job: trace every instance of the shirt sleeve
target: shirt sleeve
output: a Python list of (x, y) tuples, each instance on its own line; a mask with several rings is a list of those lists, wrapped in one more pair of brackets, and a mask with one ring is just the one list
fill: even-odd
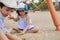
[(4, 23), (0, 18), (0, 28), (5, 34), (7, 32), (7, 28), (6, 30)]
[(4, 26), (4, 24), (2, 20), (0, 18), (0, 28), (3, 28)]

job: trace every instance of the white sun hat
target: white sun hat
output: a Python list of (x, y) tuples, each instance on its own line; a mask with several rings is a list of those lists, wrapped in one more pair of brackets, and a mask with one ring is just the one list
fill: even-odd
[(22, 2), (21, 1), (18, 5), (17, 11), (18, 10), (24, 10), (24, 12), (28, 12), (28, 6)]
[(17, 8), (17, 1), (15, 0), (0, 0), (0, 2), (1, 2), (6, 6), (12, 8)]
[(18, 5), (18, 8), (24, 8), (25, 6), (26, 5), (22, 2), (21, 1)]

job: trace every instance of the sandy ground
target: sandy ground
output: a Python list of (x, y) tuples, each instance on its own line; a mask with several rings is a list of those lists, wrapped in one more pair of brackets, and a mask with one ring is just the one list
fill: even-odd
[[(12, 33), (15, 35), (20, 38), (27, 40), (60, 40), (60, 32), (56, 31), (55, 32), (55, 27), (52, 20), (50, 13), (51, 12), (45, 11), (39, 11), (41, 12), (38, 11), (34, 13), (30, 12), (29, 11), (29, 15), (31, 18), (34, 26), (35, 24), (38, 28), (39, 26), (39, 32), (37, 33), (27, 33), (23, 35), (19, 35), (18, 33)], [(17, 26), (17, 22), (15, 22), (11, 20), (10, 21), (7, 17), (5, 20), (5, 24), (7, 28), (8, 29), (12, 27), (16, 27)], [(57, 14), (59, 22), (60, 20), (60, 12), (58, 10)], [(15, 12), (13, 16), (16, 16)]]

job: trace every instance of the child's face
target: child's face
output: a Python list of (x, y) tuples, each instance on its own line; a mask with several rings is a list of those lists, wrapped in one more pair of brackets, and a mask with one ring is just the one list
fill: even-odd
[(24, 16), (25, 14), (24, 10), (20, 10), (19, 13), (21, 16)]
[(1, 8), (0, 8), (3, 16), (5, 17), (9, 15), (9, 13), (13, 12), (12, 11), (11, 8), (5, 6)]

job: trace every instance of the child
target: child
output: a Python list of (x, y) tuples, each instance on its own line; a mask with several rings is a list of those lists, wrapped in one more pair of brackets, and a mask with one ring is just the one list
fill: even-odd
[(9, 33), (8, 34), (8, 30), (5, 28), (4, 22), (4, 18), (8, 16), (12, 11), (13, 8), (17, 8), (17, 5), (15, 0), (10, 1), (12, 0), (0, 0), (0, 40), (19, 40), (17, 37)]
[(38, 32), (39, 29), (37, 29), (39, 28), (33, 25), (32, 26), (32, 22), (29, 16), (28, 15), (28, 9), (26, 5), (27, 4), (25, 4), (22, 2), (18, 4), (17, 14), (18, 14), (17, 18), (11, 17), (9, 18), (12, 19), (15, 21), (18, 21), (18, 24), (16, 28), (13, 28), (9, 31), (11, 32), (13, 30), (17, 30), (17, 31), (21, 33), (19, 34), (23, 34), (28, 31), (29, 32), (34, 33)]

